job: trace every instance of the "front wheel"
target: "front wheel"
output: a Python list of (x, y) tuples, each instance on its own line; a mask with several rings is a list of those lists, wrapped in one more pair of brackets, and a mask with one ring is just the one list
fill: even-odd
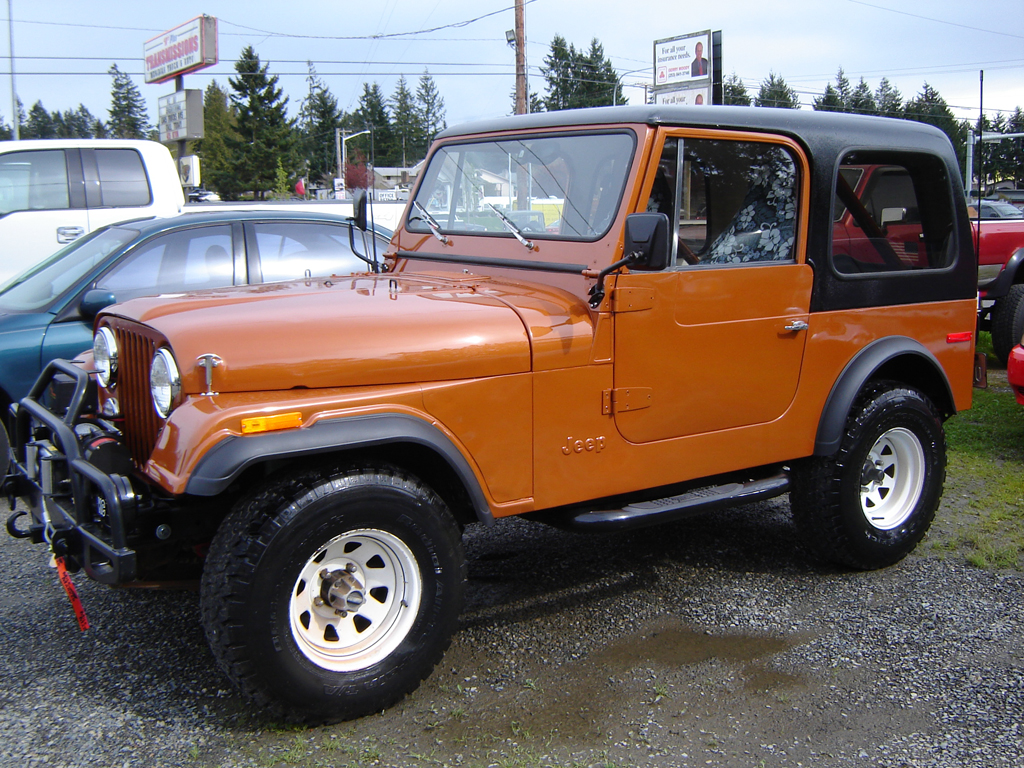
[(309, 722), (326, 722), (357, 717), (388, 707), (416, 688), (435, 666), (450, 643), (462, 604), (466, 571), (458, 525), (441, 499), (419, 480), (391, 467), (307, 472), (277, 480), (241, 502), (225, 520), (211, 546), (202, 585), (202, 611), (207, 636), (220, 666), (248, 697), (280, 718)]
[(894, 382), (881, 382), (870, 385), (860, 396), (848, 420), (846, 434), (835, 456), (807, 458), (793, 466), (790, 500), (797, 529), (814, 552), (826, 560), (860, 569), (876, 569), (896, 563), (913, 550), (929, 529), (941, 496), (946, 464), (945, 440), (942, 423), (930, 401), (921, 392)]
[(1008, 361), (1010, 353), (1015, 346), (1020, 343), (1024, 334), (1024, 284), (1016, 284), (1011, 286), (1007, 294), (996, 301), (992, 314), (991, 327), (993, 350), (1001, 363), (1005, 366)]

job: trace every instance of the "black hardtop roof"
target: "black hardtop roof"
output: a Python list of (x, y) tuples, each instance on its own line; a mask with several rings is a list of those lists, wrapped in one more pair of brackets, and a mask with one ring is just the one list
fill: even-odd
[(808, 147), (814, 155), (835, 153), (856, 148), (871, 149), (921, 149), (941, 154), (953, 151), (948, 138), (942, 131), (928, 124), (899, 119), (805, 110), (733, 106), (674, 106), (651, 105), (605, 107), (537, 113), (472, 122), (445, 130), (436, 138), (447, 139), (483, 133), (538, 129), (588, 127), (610, 124), (632, 123), (652, 125), (707, 127), (773, 133), (790, 136)]

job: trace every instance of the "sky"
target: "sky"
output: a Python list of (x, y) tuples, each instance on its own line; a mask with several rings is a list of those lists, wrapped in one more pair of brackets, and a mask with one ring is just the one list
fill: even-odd
[[(412, 0), (265, 2), (257, 0), (206, 0), (201, 4), (74, 0), (10, 0), (0, 11), (8, 33), (0, 35), (0, 120), (11, 123), (11, 42), (13, 38), (15, 89), (27, 111), (38, 100), (50, 111), (76, 109), (80, 103), (105, 121), (110, 104), (111, 64), (132, 76), (149, 106), (150, 122), (157, 122), (157, 99), (173, 91), (173, 83), (144, 84), (142, 55), (144, 42), (203, 13), (218, 18), (220, 64), (186, 76), (184, 87), (204, 89), (215, 78), (224, 88), (242, 49), (250, 44), (289, 96), (289, 114), (295, 117), (306, 91), (307, 61), (312, 61), (320, 77), (347, 112), (356, 108), (365, 82), (376, 82), (388, 97), (403, 74), (413, 89), (425, 69), (431, 74), (445, 103), (448, 125), (510, 114), (514, 84), (514, 51), (506, 43), (505, 31), (514, 28), (514, 0)], [(863, 77), (873, 92), (883, 76), (907, 98), (917, 95), (925, 82), (937, 89), (958, 118), (977, 119), (981, 99), (989, 116), (1024, 106), (1024, 0), (953, 1), (857, 0), (722, 0), (718, 2), (686, 3), (652, 0), (636, 3), (607, 0), (525, 0), (526, 46), (531, 92), (545, 93), (540, 68), (556, 34), (584, 51), (595, 37), (623, 79), (625, 97), (634, 104), (643, 103), (644, 83), (652, 83), (653, 41), (708, 30), (722, 30), (724, 74), (739, 76), (752, 96), (772, 71), (797, 90), (805, 110), (842, 68), (854, 86)]]

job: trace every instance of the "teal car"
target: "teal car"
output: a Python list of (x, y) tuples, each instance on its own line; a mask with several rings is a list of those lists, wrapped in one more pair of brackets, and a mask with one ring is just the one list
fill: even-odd
[(281, 281), (291, 279), (372, 271), (387, 245), (391, 233), (379, 229), (372, 238), (356, 228), (351, 218), (321, 213), (235, 210), (139, 220), (106, 227), (78, 240), (0, 288), (0, 415), (0, 480), (7, 472), (8, 440), (4, 423), (11, 404), (25, 396), (45, 365), (55, 358), (71, 359), (92, 346), (92, 322), (98, 312), (109, 305), (142, 296)]

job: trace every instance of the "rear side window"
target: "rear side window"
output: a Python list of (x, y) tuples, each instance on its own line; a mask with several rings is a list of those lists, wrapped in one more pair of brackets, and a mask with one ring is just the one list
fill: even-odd
[(231, 226), (225, 225), (192, 228), (156, 237), (139, 246), (98, 281), (96, 287), (114, 292), (119, 302), (142, 296), (229, 286), (235, 282), (232, 252)]
[(297, 279), (307, 276), (318, 276), (341, 275), (365, 271), (368, 266), (352, 252), (349, 242), (349, 227), (311, 222), (260, 222), (247, 226), (247, 241), (251, 246), (254, 241), (258, 253), (259, 267), (264, 282)]
[(68, 173), (64, 150), (41, 150), (6, 153), (0, 156), (0, 215), (15, 211), (69, 209)]
[(848, 154), (837, 174), (836, 191), (836, 215), (832, 237), (832, 262), (837, 273), (851, 275), (945, 269), (951, 266), (955, 257), (955, 249), (952, 236), (954, 216), (945, 166), (938, 158), (929, 155), (857, 152)]
[(95, 153), (101, 200), (100, 205), (104, 207), (129, 207), (148, 206), (151, 201), (151, 193), (143, 162), (137, 151), (130, 149), (97, 149)]

